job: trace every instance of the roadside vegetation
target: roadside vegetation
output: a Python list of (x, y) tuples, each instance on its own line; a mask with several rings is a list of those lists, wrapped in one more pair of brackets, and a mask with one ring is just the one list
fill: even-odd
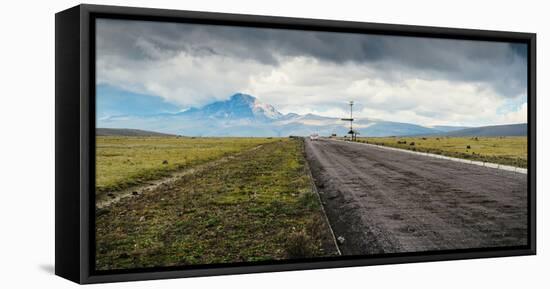
[(182, 169), (230, 155), (273, 141), (273, 139), (263, 138), (201, 138), (179, 137), (139, 137), (117, 136), (97, 136), (96, 141), (96, 194), (99, 199), (107, 193), (142, 184), (148, 181), (168, 176), (171, 172)]
[[(312, 183), (304, 156), (303, 140), (298, 139), (270, 139), (257, 149), (244, 151), (228, 161), (207, 170), (201, 170), (149, 192), (141, 192), (135, 196), (123, 199), (106, 207), (96, 210), (96, 269), (100, 270), (238, 262), (265, 261), (292, 258), (306, 258), (336, 255), (336, 249), (322, 212), (320, 203), (312, 188)], [(229, 147), (235, 140), (216, 139)], [(147, 141), (143, 140), (139, 149), (144, 151)], [(257, 145), (258, 139), (249, 139), (250, 144)], [(184, 155), (190, 156), (194, 150), (189, 150)], [(175, 162), (176, 152), (169, 161)], [(184, 139), (190, 144), (196, 140)], [(155, 148), (159, 140), (153, 140)], [(169, 140), (170, 143), (184, 140)], [(243, 138), (240, 142), (247, 143)]]
[(437, 154), (452, 157), (507, 165), (524, 168), (527, 167), (527, 137), (370, 137), (368, 138), (357, 138), (359, 142), (369, 143), (422, 152)]

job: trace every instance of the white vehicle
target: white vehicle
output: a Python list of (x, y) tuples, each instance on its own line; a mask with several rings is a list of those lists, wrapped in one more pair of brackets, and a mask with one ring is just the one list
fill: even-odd
[(317, 134), (312, 134), (311, 133), (310, 138), (311, 141), (315, 141), (319, 139), (319, 135)]

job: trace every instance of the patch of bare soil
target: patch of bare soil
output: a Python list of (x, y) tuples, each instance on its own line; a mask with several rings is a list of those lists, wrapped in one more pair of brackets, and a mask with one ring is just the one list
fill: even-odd
[[(132, 197), (154, 191), (158, 188), (164, 186), (169, 186), (182, 177), (204, 171), (229, 161), (244, 153), (242, 152), (234, 155), (228, 156), (189, 168), (174, 172), (168, 177), (156, 180), (150, 181), (143, 185), (135, 186), (122, 190), (105, 194), (106, 197), (96, 200), (96, 208), (101, 209), (109, 206), (114, 203), (118, 202), (122, 199)], [(262, 145), (260, 145), (246, 151), (251, 151), (259, 149)]]

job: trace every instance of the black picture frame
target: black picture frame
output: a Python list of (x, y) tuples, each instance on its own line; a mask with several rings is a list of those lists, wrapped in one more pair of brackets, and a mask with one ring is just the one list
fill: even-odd
[[(55, 17), (55, 72), (56, 146), (55, 157), (56, 161), (55, 226), (55, 274), (78, 283), (94, 283), (233, 274), (390, 264), (509, 256), (536, 255), (536, 33), (525, 33), (370, 23), (217, 13), (93, 5), (84, 4), (57, 13)], [(95, 272), (94, 265), (95, 178), (95, 98), (95, 32), (93, 23), (97, 17), (103, 18), (148, 20), (293, 29), (425, 37), (436, 38), (515, 42), (528, 44), (528, 242), (528, 246), (499, 248), (458, 250), (361, 256), (345, 256), (311, 260), (290, 260), (278, 262), (267, 262), (164, 268), (122, 270), (111, 272)]]

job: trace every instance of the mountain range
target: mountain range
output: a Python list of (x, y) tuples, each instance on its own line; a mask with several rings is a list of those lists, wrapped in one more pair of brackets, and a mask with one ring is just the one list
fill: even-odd
[[(199, 108), (191, 108), (182, 112), (139, 115), (118, 115), (98, 119), (97, 126), (105, 128), (118, 128), (137, 129), (189, 136), (233, 136), (252, 137), (287, 136), (292, 135), (305, 136), (314, 133), (321, 135), (345, 135), (349, 130), (349, 123), (338, 118), (309, 114), (301, 115), (294, 113), (283, 114), (269, 104), (263, 103), (253, 96), (241, 93), (236, 93), (226, 100), (214, 102)], [(469, 127), (451, 126), (439, 126), (427, 127), (414, 124), (365, 118), (357, 118), (354, 122), (354, 129), (364, 136), (398, 136), (421, 135), (461, 135), (461, 131), (474, 129)], [(471, 133), (487, 133), (487, 131), (477, 129)], [(500, 128), (501, 135), (506, 135), (506, 128)], [(518, 133), (522, 129), (515, 129), (513, 133)]]

